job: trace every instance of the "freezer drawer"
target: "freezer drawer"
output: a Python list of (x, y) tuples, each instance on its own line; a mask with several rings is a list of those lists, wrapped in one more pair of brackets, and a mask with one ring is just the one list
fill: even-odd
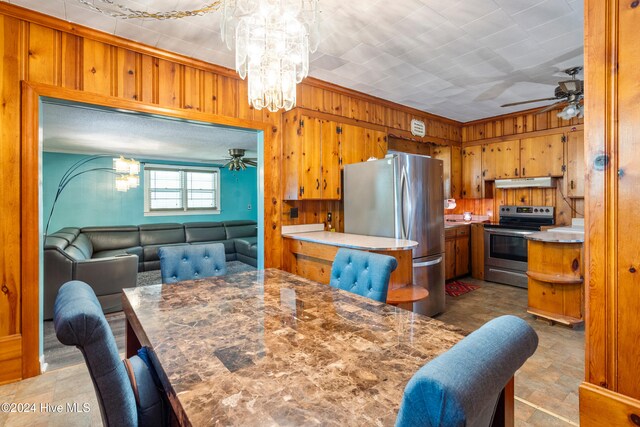
[(428, 316), (432, 316), (445, 311), (445, 278), (444, 253), (429, 257), (417, 258), (413, 260), (413, 273), (414, 285), (424, 287), (429, 291), (429, 295), (426, 299), (414, 303), (413, 311)]

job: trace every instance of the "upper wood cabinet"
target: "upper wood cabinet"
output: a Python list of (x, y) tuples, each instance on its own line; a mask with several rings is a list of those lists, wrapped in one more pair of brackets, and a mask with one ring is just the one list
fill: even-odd
[(576, 131), (574, 132), (569, 132), (567, 136), (567, 193), (568, 197), (577, 198), (584, 198), (585, 169), (584, 154), (584, 131)]
[(467, 147), (462, 149), (462, 170), (463, 174), (462, 185), (462, 198), (483, 198), (482, 159), (482, 147), (478, 145)]
[(285, 114), (285, 131), (283, 147), (284, 195), (285, 200), (324, 199), (337, 200), (341, 198), (340, 160), (340, 142), (338, 138), (339, 127), (335, 122), (307, 116), (300, 115), (296, 112)]
[(520, 176), (520, 147), (519, 140), (499, 142), (484, 145), (482, 149), (483, 165), (483, 180), (489, 180), (513, 178)]
[(461, 148), (456, 146), (434, 146), (431, 151), (431, 155), (432, 157), (443, 161), (444, 198), (460, 198), (462, 182), (462, 171)]
[(283, 162), (284, 200), (341, 200), (341, 169), (346, 164), (363, 162), (372, 157), (383, 158), (387, 151), (387, 141), (386, 132), (300, 114), (297, 110), (284, 114)]
[(564, 134), (554, 134), (539, 137), (520, 139), (520, 156), (521, 176), (526, 177), (563, 176), (564, 156)]

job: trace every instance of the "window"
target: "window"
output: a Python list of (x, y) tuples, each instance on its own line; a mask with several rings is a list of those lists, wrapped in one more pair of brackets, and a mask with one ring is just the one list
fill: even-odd
[(147, 164), (144, 168), (145, 208), (145, 215), (179, 215), (213, 213), (220, 213), (219, 198), (219, 168), (173, 166), (169, 165), (155, 165)]

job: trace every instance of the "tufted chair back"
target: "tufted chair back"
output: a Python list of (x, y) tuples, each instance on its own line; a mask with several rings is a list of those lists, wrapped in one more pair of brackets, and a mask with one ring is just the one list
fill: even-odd
[(54, 325), (57, 337), (62, 344), (76, 346), (81, 350), (91, 377), (98, 400), (104, 425), (109, 426), (138, 426), (138, 416), (135, 397), (125, 367), (119, 355), (115, 339), (102, 311), (101, 307), (91, 287), (82, 281), (71, 281), (61, 286), (56, 299), (54, 309)]
[(423, 426), (451, 426), (488, 427), (492, 425), (501, 392), (515, 373), (536, 350), (538, 343), (538, 335), (523, 319), (508, 315), (493, 319), (460, 341), (448, 351), (435, 358), (420, 369), (407, 384), (398, 416), (396, 420), (396, 427)]
[(397, 260), (393, 257), (369, 252), (340, 248), (337, 253), (332, 266), (330, 284), (333, 287), (352, 292), (380, 302), (386, 302), (389, 281), (391, 273), (397, 268)]
[(160, 260), (161, 274), (163, 283), (171, 283), (208, 277), (226, 275), (226, 262), (224, 245), (220, 243), (214, 244), (192, 245), (168, 246), (159, 248), (158, 252)]

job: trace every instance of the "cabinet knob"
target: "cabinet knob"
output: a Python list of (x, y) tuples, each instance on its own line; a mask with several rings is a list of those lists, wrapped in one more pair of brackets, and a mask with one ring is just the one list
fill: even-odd
[(525, 176), (526, 174), (524, 166), (522, 169), (522, 176)]
[(319, 189), (320, 185), (320, 183), (319, 179), (316, 179), (317, 183), (316, 189)]
[(481, 190), (481, 188), (479, 184), (477, 187), (477, 191), (480, 192)]
[(514, 171), (515, 176), (518, 176), (518, 168), (515, 168), (515, 173)]
[(573, 189), (574, 189), (574, 180), (571, 180), (570, 183), (570, 188)]
[(324, 184), (323, 189), (324, 190), (326, 190), (327, 186), (327, 180), (325, 179), (323, 179)]
[(638, 414), (632, 413), (631, 415), (630, 413), (629, 419), (636, 425), (640, 426), (640, 417)]

